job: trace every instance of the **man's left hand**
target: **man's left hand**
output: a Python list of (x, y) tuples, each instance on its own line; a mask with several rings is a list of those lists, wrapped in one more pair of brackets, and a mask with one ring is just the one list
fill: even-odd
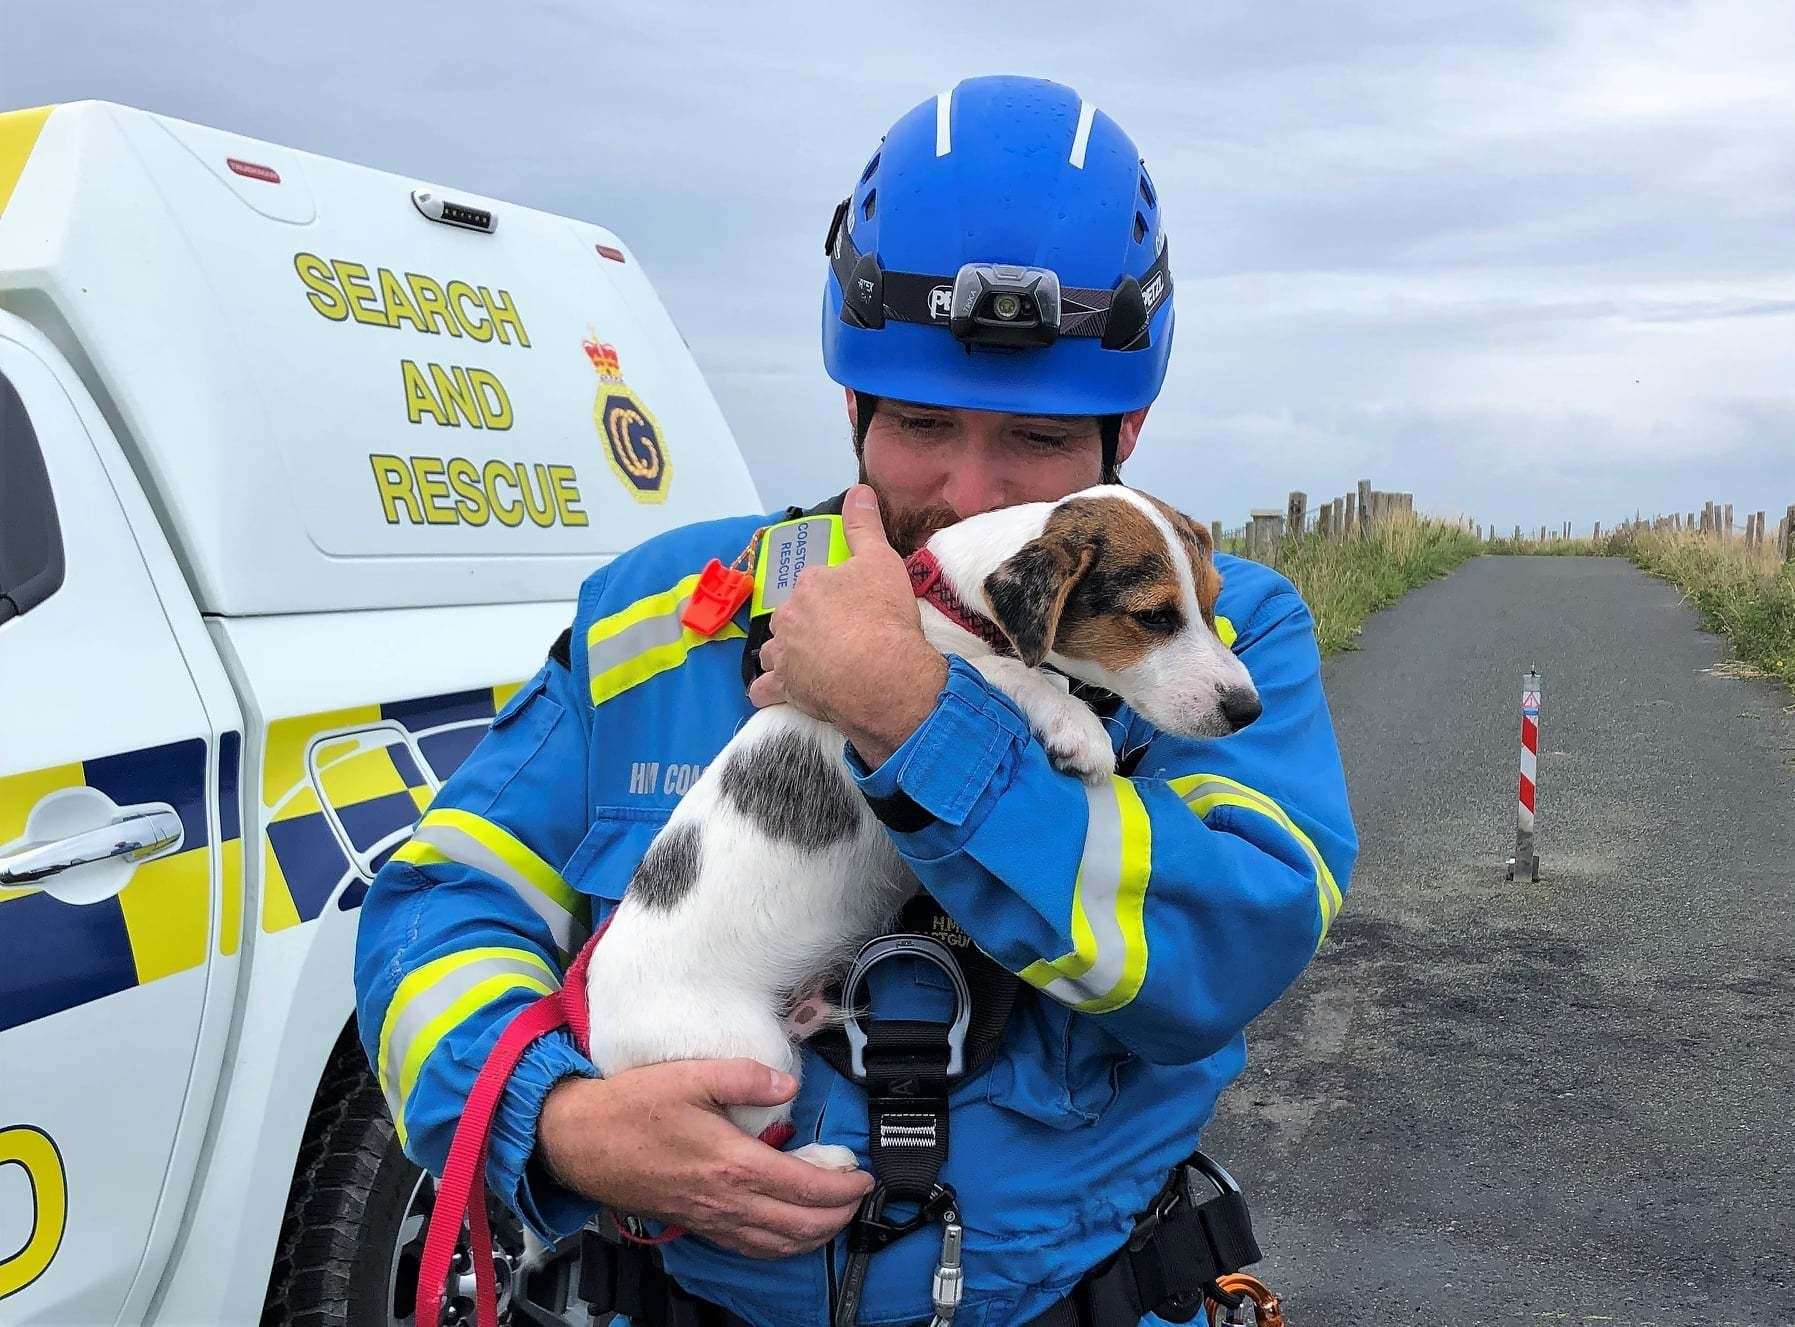
[(800, 574), (790, 598), (772, 613), (773, 636), (760, 651), (764, 673), (751, 687), (750, 698), (758, 706), (788, 703), (841, 729), (866, 764), (875, 768), (891, 755), (930, 713), (947, 676), (946, 659), (927, 642), (921, 630), (920, 614), (903, 560), (886, 539), (875, 492), (859, 484), (848, 492), (843, 509), (844, 530), (852, 557), (836, 567), (810, 567)]

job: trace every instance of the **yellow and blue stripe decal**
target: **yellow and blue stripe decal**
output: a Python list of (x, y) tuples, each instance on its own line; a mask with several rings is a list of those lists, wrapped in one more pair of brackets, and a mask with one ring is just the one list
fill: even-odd
[[(366, 860), (368, 873), (377, 872), (419, 819), (433, 795), (432, 778), (440, 785), (461, 765), (487, 731), (495, 714), (522, 684), (511, 684), (282, 719), (271, 722), (261, 775), (265, 824), (261, 928), (274, 933), (317, 919), (334, 898), (340, 911), (360, 907), (368, 883), (360, 866), (346, 852), (330, 813), (356, 853)], [(407, 740), (369, 747), (355, 740), (356, 731), (402, 728)], [(314, 763), (330, 810), (321, 802), (311, 772)], [(342, 734), (342, 742), (330, 741), (329, 734)]]
[(0, 778), (0, 843), (21, 837), (30, 812), (47, 794), (85, 785), (103, 793), (119, 806), (164, 802), (174, 808), (184, 828), (181, 851), (137, 865), (126, 887), (113, 897), (89, 904), (65, 903), (37, 885), (0, 889), (0, 1032), (204, 964), (211, 930), (210, 854), (206, 807), (206, 740), (196, 738)]

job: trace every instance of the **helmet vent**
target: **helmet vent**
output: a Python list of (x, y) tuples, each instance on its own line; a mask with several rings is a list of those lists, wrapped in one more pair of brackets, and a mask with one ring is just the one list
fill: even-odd
[(870, 179), (878, 168), (882, 154), (876, 152), (867, 164), (860, 179), (860, 183), (864, 183)]
[(1154, 193), (1144, 171), (1139, 178), (1139, 190), (1142, 197), (1149, 209), (1156, 208), (1156, 201)]
[(863, 219), (871, 220), (875, 214), (877, 190), (875, 189), (868, 192), (862, 204)]
[(1137, 243), (1142, 242), (1147, 234), (1148, 225), (1143, 215), (1137, 211), (1134, 217), (1133, 239)]

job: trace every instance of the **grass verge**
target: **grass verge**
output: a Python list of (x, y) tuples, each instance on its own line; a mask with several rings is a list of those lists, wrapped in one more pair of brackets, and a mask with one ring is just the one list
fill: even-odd
[(1366, 617), (1418, 586), (1446, 574), (1480, 552), (1482, 546), (1467, 532), (1454, 525), (1413, 517), (1391, 522), (1370, 540), (1352, 539), (1335, 543), (1313, 534), (1283, 540), (1273, 565), (1293, 582), (1314, 615), (1318, 643), (1324, 656), (1339, 650), (1353, 649)]
[(1727, 636), (1737, 659), (1795, 688), (1795, 563), (1782, 562), (1773, 547), (1749, 548), (1740, 542), (1724, 543), (1693, 533), (1641, 531), (1615, 538), (1615, 552), (1629, 557), (1642, 569), (1679, 587), (1701, 615), (1704, 628)]

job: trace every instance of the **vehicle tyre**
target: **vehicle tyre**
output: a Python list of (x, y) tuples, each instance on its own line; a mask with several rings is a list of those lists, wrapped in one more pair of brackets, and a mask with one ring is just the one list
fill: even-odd
[[(435, 1191), (433, 1179), (403, 1155), (382, 1095), (351, 1030), (334, 1051), (315, 1099), (298, 1157), (262, 1318), (263, 1327), (415, 1327), (416, 1272)], [(524, 1237), (516, 1217), (490, 1201), (501, 1322), (510, 1322), (512, 1293), (524, 1259)], [(473, 1278), (465, 1238), (457, 1249), (443, 1322), (473, 1321)]]

